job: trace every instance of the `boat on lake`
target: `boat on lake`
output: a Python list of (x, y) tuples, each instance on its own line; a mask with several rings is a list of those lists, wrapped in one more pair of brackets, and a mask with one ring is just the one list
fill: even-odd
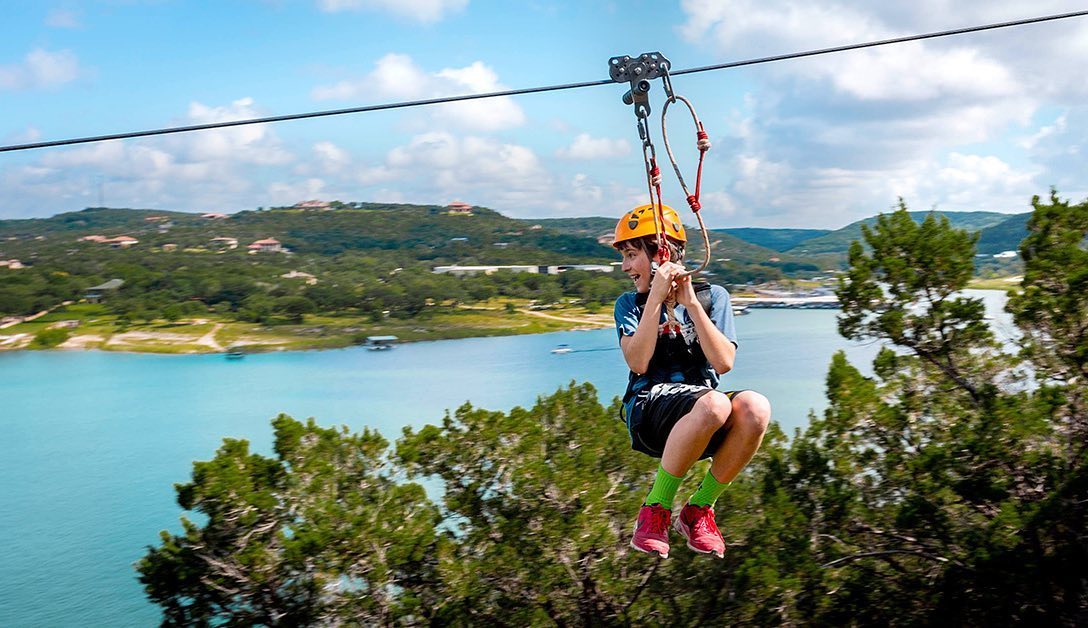
[(391, 350), (399, 339), (395, 336), (371, 336), (366, 338), (366, 347), (371, 351), (384, 351)]
[(232, 345), (227, 348), (225, 353), (225, 357), (229, 360), (235, 360), (242, 359), (245, 355), (245, 351), (243, 346), (239, 345)]
[(560, 344), (551, 350), (551, 353), (556, 354), (563, 354), (572, 352), (573, 350), (569, 345), (565, 344)]

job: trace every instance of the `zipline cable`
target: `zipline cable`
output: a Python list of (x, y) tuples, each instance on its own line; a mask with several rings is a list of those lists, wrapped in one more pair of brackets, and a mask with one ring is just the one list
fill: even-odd
[[(4, 146), (0, 146), (0, 153), (153, 136), (322, 117), (404, 108), (526, 94), (565, 90), (615, 84), (611, 79), (575, 83), (428, 99), (304, 113), (129, 132)], [(854, 50), (971, 33), (1087, 16), (1088, 10), (1073, 12), (895, 38), (834, 47), (672, 71), (671, 75), (679, 75), (734, 68)]]

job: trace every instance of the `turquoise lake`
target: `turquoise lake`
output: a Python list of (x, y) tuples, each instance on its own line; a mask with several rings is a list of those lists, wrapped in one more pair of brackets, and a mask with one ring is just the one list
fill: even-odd
[[(527, 405), (573, 380), (593, 382), (605, 403), (623, 392), (627, 373), (612, 329), (408, 344), (383, 353), (354, 349), (252, 355), (235, 362), (218, 355), (168, 356), (98, 352), (0, 352), (0, 499), (0, 626), (149, 626), (159, 624), (159, 609), (146, 601), (132, 565), (158, 540), (159, 530), (180, 530), (173, 484), (188, 481), (192, 461), (211, 458), (225, 436), (249, 439), (257, 452), (270, 452), (270, 419), (282, 411), (298, 418), (313, 417), (325, 425), (371, 426), (395, 440), (403, 426), (439, 422), (445, 411), (468, 401), (479, 407), (498, 410)], [(823, 381), (832, 353), (845, 348), (852, 362), (866, 370), (878, 347), (850, 344), (836, 335), (836, 310), (756, 310), (736, 320), (740, 346), (734, 371), (723, 377), (720, 389), (749, 388), (765, 393), (773, 403), (775, 420), (789, 433), (807, 423), (808, 412), (825, 408)], [(549, 353), (560, 342), (576, 350), (567, 354)], [(1001, 299), (987, 299), (992, 311), (999, 312)]]

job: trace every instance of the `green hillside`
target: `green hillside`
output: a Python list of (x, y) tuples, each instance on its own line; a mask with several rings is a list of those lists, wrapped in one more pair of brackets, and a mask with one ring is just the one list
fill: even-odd
[(980, 254), (994, 254), (1010, 250), (1018, 250), (1021, 240), (1027, 236), (1027, 223), (1031, 216), (1031, 212), (1014, 215), (1000, 223), (986, 228), (981, 231), (976, 251)]
[[(848, 251), (851, 241), (862, 239), (861, 225), (874, 225), (878, 217), (874, 216), (851, 224), (822, 236), (809, 239), (791, 248), (785, 252), (796, 255), (807, 255), (833, 253), (844, 254)], [(954, 228), (978, 231), (997, 225), (1009, 218), (1009, 214), (983, 211), (973, 212), (935, 212), (948, 218)], [(917, 211), (909, 213), (915, 221), (921, 222), (932, 212)]]
[[(743, 263), (763, 263), (777, 257), (781, 260), (793, 260), (793, 256), (783, 256), (779, 251), (759, 245), (738, 237), (722, 229), (709, 229), (712, 252), (712, 259), (727, 259)], [(583, 218), (570, 218), (527, 220), (526, 223), (552, 229), (568, 235), (594, 237), (613, 233), (617, 219), (604, 217), (585, 217)], [(703, 255), (702, 240), (697, 228), (691, 225), (685, 225), (689, 240), (687, 257), (689, 261), (701, 260)]]
[[(449, 215), (444, 207), (361, 203), (331, 212), (283, 208), (240, 212), (223, 219), (205, 219), (196, 214), (142, 210), (93, 208), (42, 219), (0, 221), (0, 251), (11, 257), (48, 257), (77, 245), (79, 237), (90, 235), (116, 236), (127, 235), (140, 239), (140, 250), (174, 243), (179, 249), (206, 249), (215, 237), (237, 238), (241, 248), (258, 239), (275, 238), (294, 253), (332, 256), (347, 252), (371, 252), (400, 261), (425, 261), (437, 263), (481, 263), (494, 264), (527, 263), (548, 264), (612, 260), (615, 253), (592, 238), (565, 234), (550, 228), (531, 229), (524, 223), (484, 208), (474, 208), (472, 216)], [(78, 243), (82, 247), (93, 244)]]
[(760, 228), (730, 228), (712, 230), (710, 231), (725, 233), (750, 243), (777, 251), (786, 251), (805, 241), (831, 233), (831, 230), (817, 229), (782, 229)]
[(528, 219), (521, 221), (527, 225), (539, 225), (545, 228), (553, 229), (561, 233), (596, 238), (602, 235), (613, 233), (617, 222), (617, 218), (601, 217), (579, 217), (573, 218)]
[(47, 218), (0, 220), (0, 239), (71, 234), (76, 235), (87, 235), (104, 231), (142, 231), (150, 227), (154, 229), (155, 225), (146, 218), (163, 217), (176, 224), (187, 223), (197, 223), (202, 221), (199, 214), (142, 209), (99, 208), (88, 208), (81, 211), (63, 213)]

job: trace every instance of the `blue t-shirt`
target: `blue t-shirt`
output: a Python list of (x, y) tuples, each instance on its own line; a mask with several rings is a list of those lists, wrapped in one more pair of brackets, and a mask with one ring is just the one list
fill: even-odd
[[(674, 311), (682, 329), (675, 339), (660, 335), (648, 371), (642, 375), (631, 373), (627, 391), (624, 397), (625, 403), (641, 391), (655, 384), (670, 382), (703, 385), (714, 388), (718, 385), (719, 376), (704, 356), (698, 342), (695, 325), (684, 305), (676, 304)], [(728, 340), (737, 345), (734, 317), (729, 294), (726, 288), (711, 284), (709, 318)], [(640, 299), (637, 292), (628, 292), (621, 295), (616, 301), (614, 313), (618, 337), (634, 336), (644, 309), (644, 298)], [(659, 323), (659, 332), (666, 320), (666, 308), (662, 307)]]

